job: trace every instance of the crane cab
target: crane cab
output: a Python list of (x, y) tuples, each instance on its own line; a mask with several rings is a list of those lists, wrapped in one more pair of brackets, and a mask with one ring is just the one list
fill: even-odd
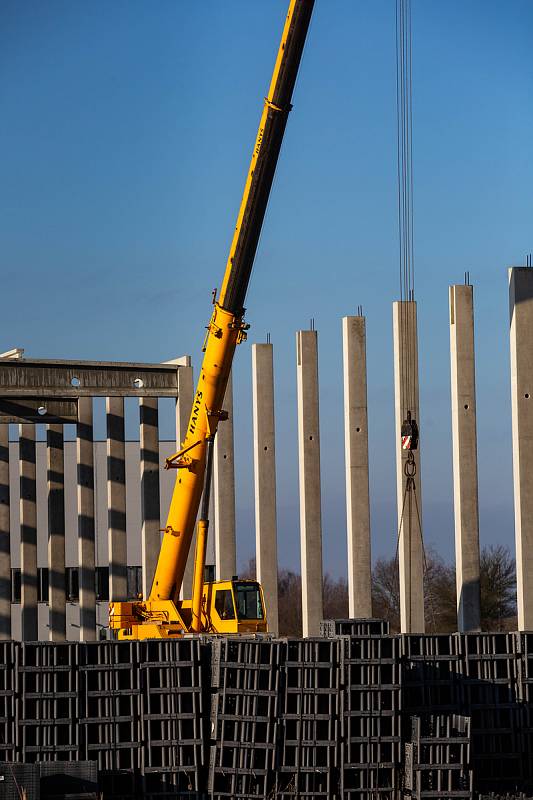
[(230, 581), (217, 581), (204, 584), (203, 609), (205, 616), (206, 629), (216, 633), (231, 634), (241, 634), (263, 632), (267, 632), (267, 621), (263, 594), (260, 584), (255, 581), (234, 579)]

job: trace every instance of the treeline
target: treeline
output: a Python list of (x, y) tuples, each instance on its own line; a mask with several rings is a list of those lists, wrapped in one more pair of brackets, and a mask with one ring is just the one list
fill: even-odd
[[(480, 581), (482, 629), (489, 631), (516, 630), (516, 581), (515, 562), (508, 548), (502, 545), (483, 548), (481, 554), (481, 568)], [(426, 632), (444, 633), (457, 631), (455, 565), (447, 562), (434, 552), (430, 552), (426, 559), (424, 584)], [(372, 572), (372, 604), (374, 617), (388, 619), (392, 632), (399, 631), (399, 582), (397, 560), (393, 559), (377, 559)], [(281, 569), (278, 576), (278, 584), (280, 635), (302, 636), (301, 576), (291, 570)], [(348, 590), (346, 578), (335, 579), (326, 574), (323, 583), (324, 619), (348, 618)], [(240, 577), (255, 578), (255, 560), (252, 559)]]

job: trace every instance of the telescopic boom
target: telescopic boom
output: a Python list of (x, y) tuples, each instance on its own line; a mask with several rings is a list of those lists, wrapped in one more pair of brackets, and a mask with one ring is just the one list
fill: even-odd
[(219, 297), (215, 302), (204, 345), (204, 356), (186, 436), (181, 451), (167, 461), (167, 466), (178, 469), (176, 481), (154, 579), (147, 606), (158, 601), (171, 600), (177, 604), (189, 553), (204, 482), (207, 442), (216, 432), (219, 420), (224, 417), (222, 405), (236, 346), (245, 339), (247, 326), (244, 321), (245, 298), (289, 111), (294, 87), (313, 7), (315, 0), (291, 0), (268, 94), (264, 106)]

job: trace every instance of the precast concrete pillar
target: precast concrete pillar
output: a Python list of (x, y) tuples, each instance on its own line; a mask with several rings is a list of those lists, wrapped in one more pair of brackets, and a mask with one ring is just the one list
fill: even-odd
[(151, 589), (161, 544), (159, 460), (158, 398), (144, 397), (139, 400), (140, 414), (140, 462), (141, 484), (141, 550), (143, 597), (148, 598)]
[(22, 633), (21, 637), (23, 641), (34, 641), (38, 639), (38, 580), (37, 557), (37, 515), (36, 492), (36, 455), (35, 424), (20, 424), (19, 429), (20, 519), (21, 541), (21, 603)]
[(77, 447), (77, 499), (78, 521), (78, 556), (79, 578), (80, 641), (96, 640), (95, 532), (94, 473), (94, 446), (92, 397), (83, 397), (78, 399)]
[(9, 472), (9, 424), (0, 424), (0, 640), (11, 639), (11, 551), (10, 528), (10, 495)]
[(127, 583), (126, 494), (125, 439), (124, 398), (120, 397), (106, 397), (106, 426), (107, 430), (106, 443), (107, 471), (108, 542), (109, 572), (109, 598), (113, 601), (126, 601), (128, 596)]
[(474, 332), (473, 287), (468, 285), (452, 285), (449, 294), (450, 314), (451, 396), (452, 422), (454, 502), (457, 599), (458, 631), (463, 632), (480, 630), (480, 561), (476, 415)]
[(262, 586), (266, 605), (269, 630), (277, 636), (279, 631), (278, 608), (278, 584), (276, 494), (275, 436), (273, 350), (272, 343), (261, 343), (252, 345), (253, 428), (254, 458), (255, 518), (256, 526), (256, 560), (257, 578)]
[(219, 423), (215, 439), (213, 476), (214, 480), (215, 551), (216, 571), (216, 580), (224, 580), (231, 579), (236, 573), (236, 535), (235, 500), (234, 445), (233, 411), (232, 373), (230, 373), (223, 405), (223, 409), (228, 412), (228, 419)]
[(416, 421), (420, 423), (419, 402), (417, 324), (417, 309), (415, 301), (399, 301), (393, 303), (394, 373), (395, 387), (395, 416), (397, 483), (399, 577), (400, 599), (400, 624), (402, 633), (423, 633), (425, 629), (424, 614), (424, 555), (422, 526), (421, 479), (420, 447), (413, 452), (416, 472), (411, 490), (407, 491), (408, 477), (405, 472), (409, 451), (402, 448), (401, 428), (409, 410)]
[(300, 518), (302, 587), (302, 620), (304, 637), (318, 635), (323, 613), (322, 525), (321, 514), (320, 444), (319, 427), (318, 350), (317, 335), (315, 330), (305, 331), (301, 330), (296, 333), (297, 355), (297, 384), (298, 418)]
[(533, 269), (526, 267), (509, 268), (509, 291), (512, 419), (513, 463), (516, 555), (518, 627), (521, 631), (533, 631)]
[[(193, 378), (193, 368), (189, 365), (179, 367), (177, 375), (178, 385), (178, 396), (176, 402), (176, 441), (177, 451), (180, 449), (185, 438), (190, 417), (194, 393)], [(196, 529), (195, 529), (185, 569), (181, 592), (181, 597), (189, 600), (192, 596), (192, 588), (195, 546), (196, 546)], [(213, 525), (210, 525), (210, 532), (212, 536)]]
[(49, 628), (49, 641), (66, 641), (66, 581), (65, 558), (65, 490), (64, 467), (64, 443), (63, 426), (58, 424), (47, 425), (47, 450), (48, 532)]
[(372, 618), (369, 482), (366, 359), (366, 321), (364, 316), (349, 316), (342, 319), (343, 344), (344, 416), (348, 553), (348, 585), (349, 613), (351, 618)]

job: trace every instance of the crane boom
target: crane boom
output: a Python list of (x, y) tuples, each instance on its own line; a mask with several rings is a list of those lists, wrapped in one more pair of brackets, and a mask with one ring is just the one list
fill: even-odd
[[(203, 489), (208, 442), (215, 435), (219, 420), (225, 416), (222, 406), (236, 346), (245, 339), (247, 326), (244, 321), (245, 298), (285, 129), (294, 87), (315, 0), (290, 0), (289, 7), (268, 94), (265, 101), (219, 296), (215, 301), (204, 344), (204, 355), (186, 435), (179, 453), (167, 460), (167, 466), (178, 470), (167, 521), (150, 595), (143, 603), (131, 604), (131, 618), (139, 615), (150, 625), (155, 618), (168, 620), (172, 615), (172, 606), (177, 606)], [(124, 615), (124, 610), (112, 605), (110, 615)], [(115, 622), (112, 627), (120, 627), (122, 623)]]

